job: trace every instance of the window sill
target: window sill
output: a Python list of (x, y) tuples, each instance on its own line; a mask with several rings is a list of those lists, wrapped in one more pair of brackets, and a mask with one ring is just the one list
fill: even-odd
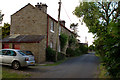
[(53, 29), (52, 31), (51, 29), (50, 32), (54, 33)]

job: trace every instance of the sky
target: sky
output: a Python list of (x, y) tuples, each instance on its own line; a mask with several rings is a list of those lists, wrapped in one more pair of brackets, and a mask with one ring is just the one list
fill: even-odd
[[(2, 10), (2, 14), (4, 14), (3, 23), (7, 23), (12, 24), (10, 23), (11, 19), (11, 15), (13, 14), (20, 9), (29, 3), (33, 5), (34, 7), (39, 1), (39, 3), (41, 2), (47, 4), (48, 8), (47, 9), (47, 13), (55, 19), (57, 20), (58, 18), (58, 9), (59, 5), (58, 4), (59, 0), (2, 0), (0, 3), (0, 10)], [(88, 33), (88, 29), (85, 24), (81, 25), (81, 23), (79, 21), (80, 18), (78, 18), (74, 15), (73, 14), (72, 12), (76, 9), (74, 8), (79, 5), (79, 1), (81, 0), (60, 0), (62, 1), (61, 10), (61, 14), (60, 18), (61, 20), (65, 20), (66, 22), (66, 27), (69, 28), (70, 24), (73, 23), (79, 23), (78, 30), (78, 35), (80, 36), (79, 40), (80, 38), (81, 43), (85, 43), (85, 37), (87, 37), (88, 45), (91, 45), (94, 40), (93, 38), (93, 34), (92, 33)]]

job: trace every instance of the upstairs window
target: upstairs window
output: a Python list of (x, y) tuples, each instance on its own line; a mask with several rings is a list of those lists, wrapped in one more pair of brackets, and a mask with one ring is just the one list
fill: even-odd
[(61, 26), (59, 26), (59, 36), (61, 33)]
[(50, 29), (53, 33), (54, 31), (54, 21), (51, 21), (51, 29)]

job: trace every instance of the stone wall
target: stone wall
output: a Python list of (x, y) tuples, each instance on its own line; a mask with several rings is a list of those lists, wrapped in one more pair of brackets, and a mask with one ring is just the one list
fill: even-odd
[(17, 12), (11, 16), (11, 27), (10, 34), (18, 34), (25, 35), (23, 34), (36, 35), (45, 35), (47, 32), (47, 14), (46, 14), (38, 9), (39, 8), (34, 7), (30, 4), (27, 5)]
[[(53, 19), (49, 18), (49, 22), (48, 35), (48, 43), (49, 47), (52, 41), (53, 45), (53, 49), (56, 50), (56, 43), (59, 37), (57, 36), (58, 30), (58, 26), (57, 21), (56, 23)], [(54, 21), (54, 31), (51, 31), (51, 22)]]
[(45, 46), (46, 42), (46, 39), (44, 39), (39, 43), (2, 43), (5, 44), (9, 44), (9, 48), (12, 49), (13, 49), (13, 44), (19, 44), (20, 46), (20, 50), (26, 50), (30, 51), (34, 54), (35, 58), (35, 61), (38, 63), (45, 62), (46, 60), (46, 44)]
[(45, 50), (46, 52), (45, 48), (46, 50), (45, 42), (46, 44), (45, 40), (43, 40), (39, 43), (20, 43), (20, 47), (22, 47), (19, 49), (24, 50), (32, 51), (32, 53), (33, 53), (35, 57), (35, 61), (38, 63), (45, 62), (46, 58), (46, 54)]

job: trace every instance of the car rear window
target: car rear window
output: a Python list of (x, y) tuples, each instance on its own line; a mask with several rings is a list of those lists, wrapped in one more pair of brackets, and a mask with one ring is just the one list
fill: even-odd
[(34, 54), (30, 51), (21, 51), (27, 55), (32, 55)]
[(23, 56), (26, 56), (26, 54), (21, 51), (17, 51)]

